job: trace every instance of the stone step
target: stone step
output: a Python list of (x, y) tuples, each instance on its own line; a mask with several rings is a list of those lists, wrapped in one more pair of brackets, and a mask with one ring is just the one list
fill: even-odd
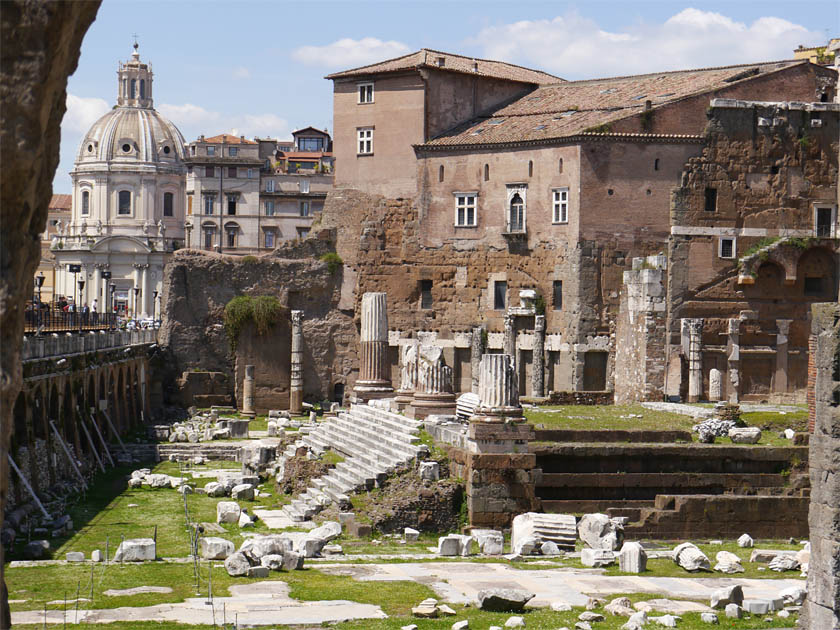
[(331, 428), (331, 440), (335, 436), (341, 436), (348, 447), (354, 451), (391, 455), (396, 461), (416, 457), (419, 447), (409, 442), (393, 438), (388, 435), (366, 427), (354, 425), (350, 420), (340, 419)]
[(337, 464), (336, 469), (343, 471), (347, 471), (364, 479), (366, 484), (371, 482), (374, 486), (379, 484), (387, 475), (387, 471), (369, 467), (362, 462), (354, 459), (351, 459)]
[(413, 420), (400, 415), (367, 406), (353, 405), (349, 412), (342, 412), (365, 420), (369, 423), (396, 433), (416, 435), (422, 427), (422, 422)]
[(393, 467), (402, 462), (412, 460), (416, 457), (416, 453), (409, 451), (398, 451), (382, 444), (371, 444), (370, 440), (354, 436), (343, 429), (337, 428), (332, 437), (332, 444), (335, 449), (350, 458), (357, 458), (368, 461), (372, 466)]

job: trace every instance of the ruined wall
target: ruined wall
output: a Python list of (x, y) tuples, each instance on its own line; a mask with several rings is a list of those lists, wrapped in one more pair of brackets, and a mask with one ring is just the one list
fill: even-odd
[(814, 386), (815, 426), (810, 440), (809, 461), (810, 466), (811, 498), (808, 522), (811, 547), (807, 589), (808, 595), (800, 622), (802, 628), (811, 629), (823, 628), (834, 629), (840, 628), (840, 528), (840, 309), (837, 304), (820, 304), (812, 306), (812, 332), (815, 350), (814, 365), (816, 370)]
[(257, 375), (258, 391), (266, 396), (265, 405), (279, 403), (288, 387), (282, 387), (288, 378), (288, 329), (283, 321), (265, 337), (254, 336), (253, 331), (245, 330), (241, 338), (241, 350), (234, 355), (225, 331), (223, 316), (225, 304), (238, 295), (275, 295), (285, 310), (303, 310), (304, 359), (303, 370), (305, 398), (315, 400), (331, 397), (335, 383), (352, 386), (357, 368), (356, 347), (357, 335), (352, 316), (352, 304), (346, 312), (339, 304), (344, 270), (340, 267), (333, 272), (318, 258), (332, 249), (328, 241), (310, 239), (302, 243), (286, 245), (265, 256), (245, 258), (186, 250), (178, 251), (165, 271), (162, 305), (163, 323), (160, 332), (161, 343), (171, 350), (173, 379), (186, 370), (197, 369), (226, 373), (231, 395), (240, 395), (242, 366), (259, 358), (265, 366), (264, 375)]
[[(668, 302), (668, 363), (685, 356), (686, 346), (681, 319), (702, 318), (702, 390), (707, 396), (709, 369), (716, 368), (724, 372), (725, 398), (803, 400), (806, 385), (810, 303), (837, 299), (838, 240), (816, 236), (815, 203), (836, 208), (838, 106), (829, 104), (765, 104), (719, 101), (713, 106), (703, 155), (689, 160), (680, 186), (672, 193), (672, 235), (669, 243)], [(668, 376), (668, 392), (686, 394), (686, 380), (675, 370)], [(732, 239), (732, 257), (724, 257), (722, 239)], [(823, 278), (816, 292), (812, 281), (805, 278)]]

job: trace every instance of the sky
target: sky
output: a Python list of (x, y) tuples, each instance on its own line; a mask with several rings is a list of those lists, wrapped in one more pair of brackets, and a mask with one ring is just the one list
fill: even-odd
[(311, 125), (332, 131), (332, 82), (322, 78), (327, 74), (403, 55), (424, 47), (481, 58), (502, 60), (546, 71), (569, 80), (787, 59), (798, 45), (821, 45), (840, 33), (840, 4), (834, 0), (732, 0), (725, 2), (629, 1), (539, 2), (527, 0), (372, 1), (155, 0), (105, 0), (85, 37), (77, 70), (67, 84), (67, 112), (62, 123), (61, 160), (54, 182), (55, 193), (70, 192), (73, 157), (88, 128), (116, 103), (116, 64), (129, 59), (136, 34), (142, 60), (153, 64), (155, 108), (177, 125), (187, 141), (220, 133), (289, 139), (293, 130)]

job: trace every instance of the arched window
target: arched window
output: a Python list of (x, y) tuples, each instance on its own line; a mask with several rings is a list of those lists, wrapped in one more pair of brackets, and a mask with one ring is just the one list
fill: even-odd
[(529, 160), (528, 167), (528, 176), (531, 177), (533, 176), (533, 161), (531, 160)]
[(232, 222), (225, 224), (225, 241), (226, 247), (231, 248), (235, 248), (237, 245), (237, 238), (239, 230), (238, 224)]
[(444, 165), (440, 165), (439, 168), (439, 182), (443, 182), (444, 180)]
[(654, 170), (657, 171), (659, 170), (659, 162), (660, 162), (659, 158), (656, 158), (654, 161)]
[(86, 190), (82, 192), (81, 203), (81, 215), (89, 215), (90, 209), (90, 192)]
[(513, 195), (510, 203), (509, 216), (509, 232), (521, 232), (524, 228), (524, 203), (522, 197), (517, 193)]
[(169, 217), (173, 217), (174, 207), (174, 194), (170, 192), (165, 192), (163, 196), (163, 216)]
[(140, 99), (145, 98), (145, 83), (144, 79), (140, 79)]
[(560, 158), (558, 164), (558, 173), (563, 173), (563, 158)]
[(484, 167), (484, 181), (489, 181), (490, 175), (489, 168), (489, 164), (485, 164)]
[(118, 194), (118, 215), (126, 215), (131, 214), (131, 191), (120, 191)]
[(123, 98), (127, 97), (128, 90), (127, 79), (124, 78), (122, 82), (122, 94)]
[(135, 100), (136, 96), (136, 81), (135, 79), (131, 79), (130, 84), (130, 98)]

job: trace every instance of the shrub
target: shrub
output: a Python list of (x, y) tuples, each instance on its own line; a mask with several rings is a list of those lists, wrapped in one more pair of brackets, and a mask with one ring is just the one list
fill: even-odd
[(258, 335), (266, 335), (277, 322), (281, 307), (279, 300), (274, 296), (261, 296), (253, 297), (244, 295), (235, 297), (224, 308), (224, 324), (231, 348), (231, 351), (235, 351), (239, 335), (244, 327), (250, 322), (254, 324)]
[(343, 261), (337, 253), (333, 252), (329, 252), (322, 255), (319, 260), (326, 263), (328, 267), (329, 273), (334, 274), (343, 265)]
[(255, 264), (258, 262), (258, 258), (256, 256), (250, 255), (245, 255), (241, 260), (243, 264)]

